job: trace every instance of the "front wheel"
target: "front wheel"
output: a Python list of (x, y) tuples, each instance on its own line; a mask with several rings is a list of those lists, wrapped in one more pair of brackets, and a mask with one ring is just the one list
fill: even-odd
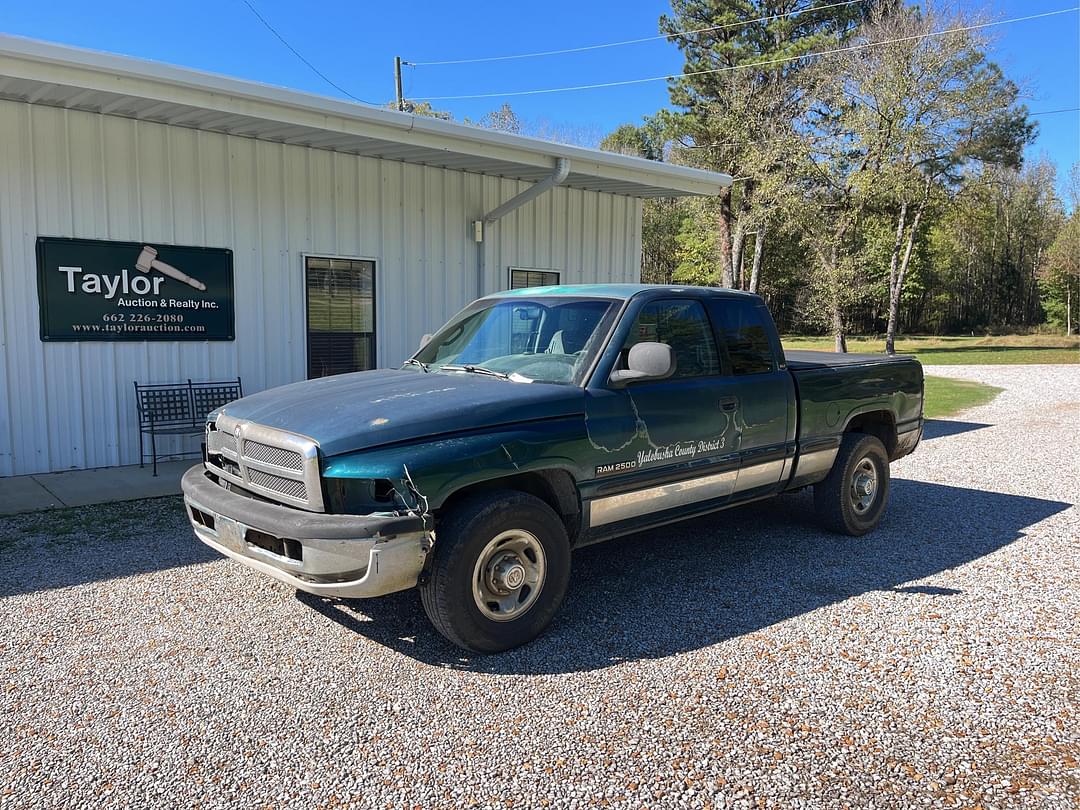
[(885, 447), (876, 436), (849, 432), (844, 436), (829, 476), (814, 486), (815, 510), (821, 523), (830, 530), (852, 536), (861, 536), (876, 528), (882, 517), (888, 501), (890, 478), (889, 460)]
[(502, 491), (471, 496), (455, 506), (438, 522), (430, 572), (420, 588), (424, 609), (436, 629), (454, 644), (475, 652), (499, 652), (531, 641), (546, 628), (563, 600), (570, 575), (570, 549), (566, 530), (559, 516), (543, 501), (526, 493)]

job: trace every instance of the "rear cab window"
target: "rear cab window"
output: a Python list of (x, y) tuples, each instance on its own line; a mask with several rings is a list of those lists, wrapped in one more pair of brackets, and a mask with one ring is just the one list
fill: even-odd
[(771, 325), (756, 302), (731, 299), (714, 299), (708, 302), (709, 314), (712, 320), (718, 342), (724, 355), (726, 368), (735, 376), (741, 376), (771, 372), (777, 369), (777, 357), (771, 338)]

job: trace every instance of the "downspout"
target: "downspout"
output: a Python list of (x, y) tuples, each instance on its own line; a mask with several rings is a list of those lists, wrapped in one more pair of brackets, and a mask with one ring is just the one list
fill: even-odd
[(493, 224), (503, 217), (553, 188), (565, 182), (570, 172), (570, 160), (565, 158), (558, 158), (554, 172), (548, 177), (537, 182), (527, 189), (486, 214), (473, 225), (476, 229), (475, 237), (478, 249), (477, 275), (477, 292), (479, 298), (484, 295), (485, 256), (484, 237), (488, 225)]
[(565, 158), (558, 158), (555, 170), (552, 175), (538, 182), (485, 215), (483, 221), (485, 225), (491, 224), (554, 187), (565, 182), (570, 172), (570, 161)]

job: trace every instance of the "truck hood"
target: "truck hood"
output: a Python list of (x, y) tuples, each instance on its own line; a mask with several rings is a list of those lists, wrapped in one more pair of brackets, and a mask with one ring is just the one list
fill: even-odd
[(539, 383), (518, 383), (472, 373), (425, 373), (409, 370), (376, 370), (309, 380), (263, 391), (227, 404), (217, 412), (306, 436), (318, 442), (323, 455), (328, 457), (386, 444), (537, 419), (571, 416), (584, 413), (584, 391), (577, 386)]

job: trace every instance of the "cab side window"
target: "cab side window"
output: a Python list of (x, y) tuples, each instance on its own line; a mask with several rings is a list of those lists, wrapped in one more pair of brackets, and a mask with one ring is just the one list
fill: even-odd
[(711, 376), (719, 374), (720, 366), (717, 348), (704, 308), (700, 302), (695, 300), (664, 300), (652, 302), (644, 306), (634, 323), (621, 352), (620, 365), (625, 368), (626, 358), (631, 347), (640, 342), (659, 342), (670, 345), (676, 357), (676, 370), (671, 379)]
[(758, 307), (749, 301), (719, 299), (709, 302), (709, 311), (717, 331), (717, 336), (727, 355), (731, 371), (735, 376), (769, 372), (775, 370), (775, 360), (769, 337), (769, 331)]

